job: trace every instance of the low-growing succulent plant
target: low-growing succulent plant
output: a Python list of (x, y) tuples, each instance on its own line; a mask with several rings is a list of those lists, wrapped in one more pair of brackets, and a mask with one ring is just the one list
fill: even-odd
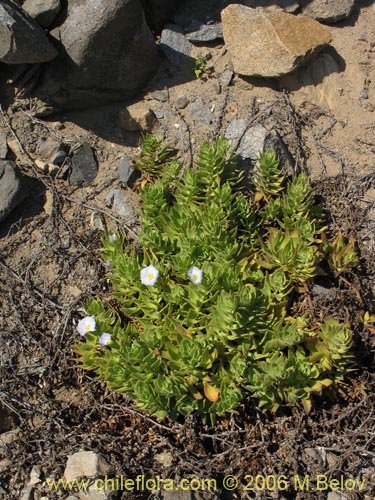
[(348, 242), (346, 244), (340, 231), (337, 236), (333, 242), (326, 244), (325, 249), (328, 254), (328, 262), (331, 268), (336, 271), (340, 273), (353, 267), (358, 264), (358, 257), (355, 248), (355, 241), (353, 236), (351, 235)]
[[(289, 312), (292, 298), (298, 294), (299, 284), (316, 276), (327, 245), (320, 240), (323, 227), (317, 211), (312, 205), (312, 193), (307, 177), (301, 174), (286, 181), (273, 152), (261, 155), (254, 175), (255, 193), (252, 197), (244, 194), (240, 187), (241, 174), (235, 171), (235, 158), (230, 156), (227, 142), (221, 138), (215, 145), (203, 144), (196, 167), (179, 176), (180, 164), (175, 160), (167, 160), (167, 150), (158, 139), (147, 137), (144, 142), (141, 158), (149, 181), (142, 189), (141, 229), (138, 247), (127, 241), (124, 235), (106, 235), (103, 242), (103, 259), (108, 265), (108, 276), (114, 287), (112, 300), (96, 299), (84, 305), (89, 318), (78, 326), (84, 341), (75, 345), (83, 368), (92, 370), (114, 390), (129, 395), (140, 409), (161, 417), (187, 415), (195, 411), (214, 422), (217, 415), (233, 412), (246, 397), (255, 397), (260, 406), (275, 411), (281, 404), (302, 402), (307, 412), (311, 409), (312, 396), (343, 381), (351, 366), (352, 332), (348, 326), (330, 318), (319, 323), (308, 317), (292, 317)], [(332, 244), (338, 271), (356, 260), (351, 246), (346, 254), (339, 239)]]
[(199, 53), (194, 62), (194, 72), (197, 79), (199, 79), (203, 77), (206, 73), (207, 69), (207, 57), (200, 53)]

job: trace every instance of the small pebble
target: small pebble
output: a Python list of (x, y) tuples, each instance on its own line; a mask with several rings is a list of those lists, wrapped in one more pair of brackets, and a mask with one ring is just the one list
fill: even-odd
[(366, 90), (362, 90), (359, 95), (359, 99), (368, 99), (369, 97), (368, 92)]
[(324, 295), (328, 295), (330, 293), (330, 289), (320, 285), (316, 284), (313, 287), (312, 292), (314, 296)]
[(62, 149), (59, 149), (52, 158), (51, 163), (58, 166), (61, 166), (64, 162), (67, 156), (67, 152)]
[(149, 94), (153, 99), (162, 102), (166, 102), (168, 98), (166, 92), (160, 91), (157, 90)]
[(104, 222), (103, 218), (100, 213), (96, 212), (91, 213), (90, 224), (93, 229), (97, 229), (104, 232), (105, 228)]
[(71, 240), (69, 235), (65, 237), (61, 240), (61, 248), (65, 250), (70, 248), (71, 244)]
[(126, 187), (128, 184), (129, 180), (132, 175), (134, 171), (130, 164), (130, 158), (128, 155), (124, 155), (121, 160), (118, 169), (118, 174), (120, 179), (124, 184)]
[(29, 482), (27, 486), (31, 486), (31, 487), (41, 482), (40, 476), (41, 474), (40, 468), (37, 466), (33, 466), (30, 474), (30, 478)]
[(375, 108), (373, 104), (371, 103), (365, 103), (363, 107), (363, 109), (369, 112), (374, 112)]
[(182, 95), (178, 97), (176, 101), (176, 107), (179, 109), (184, 109), (189, 103), (189, 99), (188, 99), (184, 96)]
[(223, 87), (227, 87), (230, 85), (234, 75), (234, 73), (232, 70), (228, 69), (227, 69), (220, 75), (219, 79), (220, 83)]

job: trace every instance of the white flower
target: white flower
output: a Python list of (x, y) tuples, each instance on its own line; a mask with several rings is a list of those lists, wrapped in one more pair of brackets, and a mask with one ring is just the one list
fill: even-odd
[(149, 266), (142, 269), (140, 275), (142, 284), (149, 286), (154, 286), (157, 281), (159, 275), (159, 271), (152, 265), (149, 265)]
[(109, 235), (109, 240), (110, 242), (114, 242), (117, 238), (117, 234), (115, 233), (113, 233)]
[(187, 273), (189, 277), (194, 284), (200, 284), (202, 281), (202, 270), (194, 266), (190, 268)]
[(92, 316), (87, 316), (79, 321), (77, 327), (77, 329), (81, 336), (85, 336), (86, 333), (95, 331), (96, 326), (96, 322), (94, 317)]
[(100, 337), (98, 341), (102, 346), (106, 346), (110, 344), (111, 342), (111, 334), (107, 333), (103, 333)]
[(105, 264), (106, 267), (110, 267), (112, 265), (111, 261), (106, 261)]

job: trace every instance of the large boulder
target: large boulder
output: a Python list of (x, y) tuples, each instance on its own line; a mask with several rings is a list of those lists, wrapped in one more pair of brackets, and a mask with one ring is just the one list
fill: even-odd
[(85, 106), (123, 98), (133, 97), (140, 91), (154, 74), (159, 62), (157, 47), (153, 37), (147, 25), (142, 7), (139, 0), (70, 0), (63, 24), (50, 32), (60, 47), (61, 56), (46, 70), (43, 84), (37, 90), (37, 96), (46, 102), (58, 108)]
[(329, 23), (334, 23), (340, 21), (349, 17), (353, 9), (356, 0), (333, 0), (335, 1), (327, 0), (300, 0), (303, 15), (307, 16), (322, 22)]
[(302, 65), (331, 41), (331, 37), (328, 31), (316, 21), (308, 18), (295, 16), (278, 9), (259, 8), (253, 9), (242, 5), (231, 4), (222, 11), (222, 23), (225, 43), (232, 61), (235, 71), (240, 74), (255, 77), (278, 77), (289, 73)]
[(66, 55), (66, 60), (70, 63), (67, 67), (69, 81), (72, 85), (82, 88), (91, 88), (132, 90), (145, 84), (156, 68), (158, 63), (156, 45), (152, 35), (146, 23), (142, 7), (139, 0), (74, 0), (69, 0), (67, 17), (63, 25), (50, 32), (61, 45)]
[(0, 61), (9, 64), (16, 64), (39, 63), (50, 61), (57, 56), (57, 52), (40, 26), (12, 0), (1, 0), (0, 5)]

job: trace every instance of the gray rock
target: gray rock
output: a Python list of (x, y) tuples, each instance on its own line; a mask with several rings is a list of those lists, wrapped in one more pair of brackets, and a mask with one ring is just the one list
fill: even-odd
[(67, 66), (69, 82), (77, 87), (89, 88), (132, 90), (137, 89), (144, 85), (153, 74), (158, 65), (157, 50), (153, 37), (146, 24), (142, 8), (138, 0), (108, 0), (104, 3), (100, 0), (73, 0), (69, 2), (67, 19), (62, 26), (52, 31), (52, 35), (56, 38), (63, 47), (72, 64)]
[(294, 164), (293, 159), (278, 133), (272, 130), (267, 130), (264, 126), (259, 124), (251, 127), (246, 131), (242, 139), (236, 152), (243, 160), (251, 160), (253, 163), (257, 161), (259, 154), (268, 151), (274, 151), (282, 166), (286, 175), (291, 175), (294, 171)]
[(156, 90), (156, 91), (149, 93), (150, 97), (158, 101), (162, 102), (166, 102), (168, 98), (168, 97), (167, 93), (162, 91)]
[(66, 151), (62, 149), (58, 149), (51, 159), (51, 164), (53, 165), (62, 166), (64, 162), (67, 157), (67, 153)]
[(164, 110), (163, 115), (164, 120), (175, 120), (175, 115), (173, 111), (169, 110)]
[(129, 178), (134, 170), (130, 165), (130, 158), (128, 155), (124, 155), (121, 160), (118, 168), (118, 172), (120, 180), (125, 184), (128, 182)]
[(219, 77), (219, 81), (221, 86), (224, 87), (228, 87), (230, 84), (233, 78), (233, 76), (234, 74), (232, 70), (227, 69), (223, 71)]
[(142, 7), (138, 0), (69, 0), (67, 15), (62, 25), (50, 32), (61, 48), (60, 55), (45, 71), (43, 80), (34, 91), (39, 99), (56, 110), (84, 107), (99, 103), (105, 103), (135, 97), (156, 72), (159, 62), (158, 52), (155, 41), (147, 25)]
[(28, 483), (27, 486), (31, 487), (41, 482), (40, 475), (41, 477), (41, 472), (39, 467), (37, 466), (33, 466), (31, 471), (30, 474), (30, 478)]
[(33, 488), (30, 486), (26, 486), (21, 490), (19, 500), (32, 500), (33, 498)]
[(177, 109), (183, 109), (188, 105), (190, 101), (189, 100), (186, 96), (182, 95), (178, 97), (176, 101), (176, 105)]
[(252, 9), (243, 5), (231, 4), (222, 11), (222, 20), (225, 43), (235, 71), (240, 74), (253, 77), (273, 78), (288, 74), (305, 63), (331, 41), (331, 37), (328, 31), (319, 23), (311, 19), (301, 16), (296, 16), (284, 12), (280, 9), (272, 9), (262, 8)]
[(329, 23), (334, 23), (347, 18), (351, 15), (355, 2), (355, 0), (337, 0), (333, 1), (321, 0), (300, 0), (300, 5), (302, 9), (302, 14), (322, 22)]
[(159, 47), (171, 63), (177, 66), (181, 66), (193, 63), (193, 59), (191, 56), (193, 46), (186, 38), (183, 29), (176, 25), (172, 24), (167, 24), (161, 35), (161, 41)]
[[(63, 146), (61, 142), (53, 138), (49, 137), (43, 137), (38, 140), (36, 150), (37, 153), (40, 158), (48, 163), (49, 162), (54, 163), (53, 161), (60, 151), (63, 151)], [(66, 157), (66, 152), (65, 155)]]
[(268, 132), (262, 125), (255, 125), (247, 130), (243, 137), (237, 150), (237, 152), (241, 157), (255, 161), (258, 159), (259, 153), (263, 152), (265, 140)]
[(8, 153), (7, 138), (7, 132), (0, 132), (0, 159), (6, 159), (7, 153)]
[(50, 26), (58, 13), (61, 7), (60, 0), (27, 0), (23, 3), (22, 7), (30, 16), (38, 22), (41, 26), (46, 28)]
[(124, 191), (117, 189), (111, 189), (109, 193), (106, 198), (106, 202), (107, 206), (111, 207), (113, 211), (114, 211), (128, 222), (134, 222), (137, 218), (137, 214), (134, 207), (134, 204), (131, 202), (132, 192), (128, 190)]
[(243, 119), (234, 119), (228, 126), (226, 130), (224, 135), (227, 140), (235, 140), (233, 141), (240, 139), (245, 132), (247, 127), (247, 120)]
[(213, 120), (213, 114), (209, 108), (204, 103), (201, 97), (198, 97), (195, 101), (189, 104), (186, 109), (190, 114), (200, 122), (206, 125), (210, 125)]
[(105, 229), (104, 219), (102, 215), (103, 214), (101, 214), (97, 212), (93, 212), (91, 215), (90, 222), (92, 228), (96, 230), (104, 231)]
[(78, 148), (74, 154), (72, 158), (72, 171), (70, 175), (69, 180), (70, 184), (75, 184), (85, 186), (89, 185), (97, 176), (97, 163), (90, 145), (86, 143)]
[[(111, 469), (110, 466), (104, 457), (92, 451), (80, 451), (68, 457), (66, 468), (64, 472), (64, 477), (66, 481), (73, 481), (79, 478), (96, 478), (99, 476), (107, 476)], [(89, 486), (86, 490), (78, 490), (77, 495), (80, 500), (107, 500), (113, 497), (115, 493), (114, 491), (96, 489)]]
[(134, 182), (138, 177), (139, 172), (135, 169), (130, 166), (130, 158), (128, 155), (124, 155), (120, 162), (118, 169), (119, 178), (126, 187), (131, 186), (135, 183)]
[(53, 59), (57, 56), (57, 52), (38, 23), (34, 20), (25, 12), (12, 0), (2, 0), (0, 6), (0, 61), (9, 64), (38, 63), (46, 62)]
[(79, 451), (68, 457), (66, 467), (64, 473), (64, 477), (66, 481), (72, 481), (81, 477), (93, 478), (100, 475), (108, 474), (110, 470), (110, 466), (104, 457), (92, 451)]
[(369, 97), (368, 91), (366, 90), (362, 90), (359, 95), (359, 99), (368, 99)]
[(216, 24), (201, 24), (197, 30), (186, 32), (186, 38), (190, 41), (194, 43), (200, 43), (211, 42), (223, 38), (223, 32), (221, 22)]
[(313, 287), (312, 292), (314, 296), (325, 295), (331, 294), (330, 293), (330, 289), (317, 284), (316, 283)]
[(15, 162), (12, 161), (0, 160), (0, 222), (4, 220), (14, 208), (20, 204), (28, 195), (27, 189), (22, 181), (22, 176)]

